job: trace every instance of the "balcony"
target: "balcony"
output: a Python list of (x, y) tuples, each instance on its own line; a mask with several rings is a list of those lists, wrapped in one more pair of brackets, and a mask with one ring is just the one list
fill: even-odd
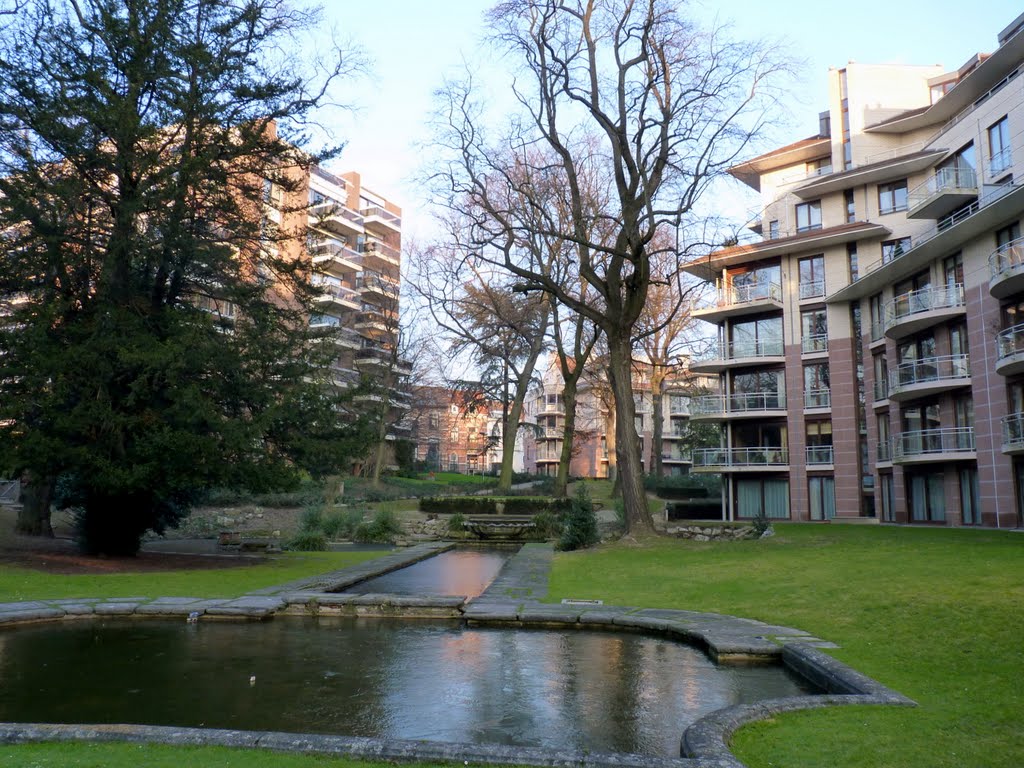
[(691, 372), (716, 373), (733, 366), (758, 365), (784, 362), (784, 346), (781, 339), (771, 339), (769, 340), (748, 340), (718, 344), (705, 357), (691, 360), (690, 368)]
[(546, 396), (542, 401), (538, 403), (537, 411), (537, 415), (565, 415), (564, 403), (561, 396), (555, 395), (550, 396)]
[(359, 213), (333, 201), (325, 201), (312, 206), (309, 210), (310, 225), (326, 230), (339, 233), (343, 235), (362, 235), (365, 231), (363, 217)]
[(900, 433), (894, 436), (892, 450), (892, 461), (897, 464), (911, 464), (944, 462), (976, 458), (973, 427), (954, 427), (920, 430)]
[(990, 292), (993, 297), (1001, 299), (1009, 297), (1024, 290), (1024, 238), (1018, 238), (997, 249), (989, 256), (990, 278)]
[(827, 353), (828, 349), (828, 338), (827, 334), (816, 334), (803, 337), (801, 341), (801, 348), (802, 354), (806, 355)]
[(830, 409), (831, 405), (831, 400), (830, 389), (826, 388), (817, 388), (804, 391), (804, 410)]
[(1010, 455), (1024, 454), (1024, 413), (1017, 412), (1003, 417), (1002, 422), (1002, 452)]
[(360, 376), (359, 372), (355, 370), (347, 368), (337, 363), (330, 365), (329, 374), (331, 379), (336, 386), (342, 389), (353, 387), (359, 382)]
[(690, 415), (689, 398), (677, 396), (671, 396), (669, 400), (669, 415), (675, 417), (685, 417)]
[(820, 467), (833, 465), (834, 461), (834, 453), (833, 446), (815, 445), (811, 445), (805, 447), (805, 460), (808, 467)]
[(365, 296), (392, 301), (397, 301), (399, 297), (399, 287), (396, 282), (376, 272), (366, 270), (356, 279), (356, 286)]
[(692, 457), (691, 452), (677, 447), (673, 447), (673, 449), (661, 455), (662, 462), (666, 464), (692, 464)]
[(401, 219), (398, 215), (391, 212), (380, 206), (371, 206), (363, 209), (362, 214), (364, 225), (366, 229), (386, 234), (391, 233), (400, 233), (401, 229)]
[(799, 285), (799, 298), (801, 301), (821, 298), (825, 296), (825, 283), (823, 278), (821, 279), (806, 281), (801, 281)]
[(363, 259), (362, 255), (333, 238), (320, 238), (312, 242), (310, 246), (313, 266), (325, 271), (332, 271), (344, 274), (360, 271), (363, 265)]
[(1024, 372), (1024, 322), (1000, 332), (997, 336), (997, 357), (995, 369), (998, 374), (1005, 376), (1009, 376)]
[(713, 395), (697, 397), (691, 400), (691, 421), (714, 421), (732, 418), (755, 417), (785, 417), (786, 411), (785, 394), (776, 392), (757, 392), (755, 393), (736, 393), (729, 395)]
[(933, 176), (909, 192), (907, 218), (938, 219), (976, 199), (978, 195), (977, 173), (967, 165), (958, 165), (953, 167), (937, 168)]
[(355, 325), (356, 329), (367, 335), (377, 337), (388, 335), (396, 324), (395, 318), (389, 318), (385, 313), (371, 310), (364, 310), (357, 315)]
[(901, 364), (895, 370), (889, 371), (889, 399), (895, 401), (903, 401), (940, 393), (952, 388), (970, 386), (971, 382), (971, 375), (968, 355), (960, 355), (926, 358)]
[(695, 449), (692, 454), (693, 472), (771, 471), (788, 471), (788, 450), (782, 447), (752, 447), (754, 448), (712, 449)]
[(963, 284), (957, 284), (946, 286), (925, 288), (899, 295), (884, 305), (885, 322), (884, 333), (889, 338), (898, 340), (964, 314), (966, 311)]
[(358, 310), (361, 305), (359, 292), (354, 289), (343, 285), (335, 280), (325, 279), (314, 274), (312, 283), (318, 294), (314, 300), (320, 304), (339, 309)]
[(339, 318), (332, 315), (313, 315), (310, 319), (309, 328), (318, 338), (330, 341), (341, 347), (349, 349), (360, 349), (362, 345), (362, 338), (354, 329), (343, 326)]
[(731, 283), (719, 284), (716, 300), (706, 306), (695, 306), (691, 308), (691, 316), (711, 322), (719, 322), (726, 318), (758, 313), (782, 308), (782, 290), (779, 284), (766, 282), (755, 284), (738, 286)]
[(384, 269), (391, 267), (396, 267), (400, 265), (400, 251), (379, 241), (370, 240), (365, 244), (364, 251), (364, 256), (378, 259), (384, 263)]
[(363, 347), (358, 350), (354, 357), (354, 362), (358, 368), (373, 368), (378, 369), (385, 368), (390, 368), (394, 359), (393, 351), (380, 347)]

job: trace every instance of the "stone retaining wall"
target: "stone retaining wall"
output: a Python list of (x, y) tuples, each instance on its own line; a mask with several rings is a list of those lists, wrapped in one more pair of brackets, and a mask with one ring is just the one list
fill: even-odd
[(669, 524), (666, 530), (667, 534), (684, 539), (699, 541), (733, 541), (759, 538), (761, 534), (751, 525), (714, 525), (690, 523), (685, 525)]

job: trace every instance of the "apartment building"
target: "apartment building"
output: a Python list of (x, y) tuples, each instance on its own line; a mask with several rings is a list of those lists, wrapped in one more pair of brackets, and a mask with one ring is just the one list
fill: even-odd
[(854, 64), (829, 71), (829, 109), (820, 116), (818, 133), (735, 166), (733, 176), (761, 193), (763, 215), (751, 226), (758, 238), (722, 248), (687, 270), (717, 286), (714, 298), (694, 313), (717, 327), (717, 348), (691, 368), (718, 376), (717, 392), (691, 402), (691, 418), (722, 424), (722, 446), (695, 452), (693, 471), (723, 474), (723, 517), (810, 520), (876, 518), (885, 522), (1008, 527), (1021, 526), (1024, 490), (1024, 182), (1024, 14), (999, 33), (996, 50), (975, 56), (959, 68)]
[[(501, 404), (483, 400), (470, 390), (433, 386), (416, 386), (413, 391), (414, 406), (410, 418), (413, 441), (415, 445), (414, 458), (427, 470), (473, 474), (500, 472), (501, 460), (502, 411)], [(522, 471), (522, 460), (514, 463), (514, 470)]]
[[(577, 395), (574, 450), (570, 465), (570, 477), (607, 478), (614, 463), (614, 410), (610, 391), (602, 384), (584, 377)], [(530, 392), (524, 405), (524, 421), (533, 427), (525, 430), (524, 451), (527, 471), (542, 475), (556, 476), (562, 452), (566, 412), (562, 394), (563, 384), (557, 365), (552, 363), (546, 369), (537, 385)], [(678, 375), (667, 383), (662, 400), (662, 472), (666, 475), (680, 475), (688, 473), (691, 461), (689, 448), (685, 444), (690, 413), (683, 377)], [(654, 405), (649, 381), (637, 373), (634, 388), (636, 429), (641, 438), (644, 468), (654, 467)]]

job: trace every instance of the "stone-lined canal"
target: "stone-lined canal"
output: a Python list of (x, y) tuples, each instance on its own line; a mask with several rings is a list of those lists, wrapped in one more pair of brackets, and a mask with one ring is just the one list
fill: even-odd
[(372, 620), (283, 618), (261, 624), (156, 620), (91, 621), (21, 627), (0, 632), (0, 722), (135, 723), (320, 733), (447, 742), (468, 742), (621, 752), (676, 757), (683, 729), (702, 715), (728, 705), (809, 692), (800, 682), (776, 666), (717, 667), (700, 651), (672, 641), (639, 635), (577, 630), (564, 631), (467, 628), (459, 624)]
[(359, 594), (436, 595), (458, 595), (471, 599), (483, 593), (518, 548), (514, 546), (505, 549), (476, 547), (452, 549), (398, 570), (345, 588), (345, 592)]

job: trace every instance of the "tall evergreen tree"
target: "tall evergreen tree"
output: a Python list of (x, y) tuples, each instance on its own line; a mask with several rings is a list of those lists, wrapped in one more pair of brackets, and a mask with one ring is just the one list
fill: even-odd
[[(313, 293), (300, 254), (308, 215), (300, 195), (310, 164), (322, 159), (300, 150), (302, 126), (331, 83), (349, 65), (339, 57), (314, 81), (302, 73), (288, 48), (296, 33), (316, 27), (318, 15), (278, 0), (27, 0), (0, 38), (0, 289), (0, 468), (28, 476), (36, 499), (49, 499), (49, 488), (76, 510), (85, 549), (119, 554), (136, 552), (142, 533), (179, 521), (200, 489), (215, 484), (257, 489), (292, 485), (303, 467), (315, 473), (334, 470), (359, 442), (358, 430), (324, 375), (333, 345), (311, 337), (307, 320)], [(44, 533), (48, 507), (38, 503), (21, 527)], [(266, 194), (275, 188), (281, 195), (280, 216), (267, 217)]]

